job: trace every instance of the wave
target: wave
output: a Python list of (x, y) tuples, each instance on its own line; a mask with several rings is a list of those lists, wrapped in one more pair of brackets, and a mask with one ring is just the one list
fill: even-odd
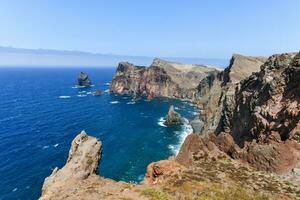
[(50, 146), (46, 145), (42, 147), (44, 148), (42, 149), (45, 149), (50, 148), (48, 147)]
[(81, 94), (85, 94), (87, 92), (85, 91), (80, 91), (77, 93)]
[(181, 125), (181, 131), (175, 131), (175, 134), (179, 137), (179, 141), (178, 144), (174, 145), (168, 145), (168, 148), (172, 151), (174, 155), (178, 155), (179, 151), (187, 136), (193, 132), (193, 130), (190, 124), (189, 123), (188, 119), (184, 118), (183, 119), (184, 123), (185, 124)]
[(58, 147), (59, 146), (58, 142), (57, 144), (53, 145), (53, 147)]
[(63, 99), (67, 99), (71, 98), (71, 96), (67, 96), (61, 95), (63, 96), (59, 96), (58, 98)]
[(109, 93), (109, 89), (107, 89), (103, 92), (108, 93)]
[(118, 101), (113, 101), (109, 103), (113, 104), (118, 104), (120, 102)]
[(108, 82), (103, 85), (105, 85), (109, 86), (111, 84)]
[(166, 121), (162, 116), (160, 119), (159, 117), (158, 124), (158, 125), (164, 127), (168, 127), (163, 123)]
[(84, 97), (88, 96), (84, 94), (81, 94), (77, 95), (77, 97)]
[(194, 111), (189, 111), (189, 113), (191, 113), (193, 115), (199, 115), (201, 113)]
[(72, 86), (73, 89), (84, 88), (87, 86), (74, 85), (76, 86)]
[(125, 103), (127, 104), (135, 104), (137, 102), (132, 101), (130, 102)]
[(92, 92), (88, 92), (85, 94), (92, 94)]

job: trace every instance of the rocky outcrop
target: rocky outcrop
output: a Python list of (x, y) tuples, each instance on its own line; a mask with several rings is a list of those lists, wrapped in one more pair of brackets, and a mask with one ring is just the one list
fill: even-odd
[(147, 168), (147, 172), (145, 176), (144, 182), (147, 184), (155, 184), (162, 183), (172, 175), (177, 174), (182, 170), (184, 169), (183, 165), (181, 165), (177, 162), (176, 161), (174, 157), (172, 157), (167, 160), (163, 160), (149, 164)]
[(267, 59), (268, 58), (262, 57), (257, 57), (245, 56), (238, 54), (233, 54), (233, 55), (230, 61), (229, 67), (226, 68), (224, 74), (224, 83), (230, 82), (231, 83), (237, 83), (247, 78), (253, 74), (255, 72), (261, 71), (260, 70), (260, 66), (264, 64)]
[(78, 77), (78, 84), (79, 86), (83, 86), (87, 87), (92, 85), (92, 83), (87, 74), (83, 72), (80, 72), (79, 76)]
[(121, 62), (118, 66), (110, 87), (110, 91), (121, 94), (131, 93), (132, 94), (137, 94), (154, 97), (156, 96), (171, 97), (194, 100), (196, 96), (196, 91), (197, 86), (201, 80), (211, 73), (217, 71), (216, 69), (208, 67), (204, 65), (199, 65), (183, 64), (165, 61), (160, 59), (154, 59), (152, 64), (148, 68), (140, 66), (136, 66), (132, 64), (125, 62)]
[[(102, 144), (96, 138), (89, 136), (83, 131), (78, 135), (76, 136), (72, 143), (67, 162), (65, 166), (61, 169), (55, 168), (50, 176), (46, 178), (42, 189), (42, 197), (39, 199), (54, 199), (62, 194), (59, 193), (66, 188), (73, 187), (67, 184), (73, 182), (82, 181), (86, 179), (90, 176), (96, 174), (98, 169), (98, 165), (101, 158)], [(61, 200), (62, 198), (56, 198)]]
[(299, 186), (287, 181), (284, 181), (275, 174), (263, 173), (256, 171), (252, 168), (230, 158), (216, 146), (216, 136), (206, 137), (202, 137), (197, 134), (193, 134), (188, 137), (184, 144), (180, 154), (176, 158), (172, 157), (168, 159), (152, 163), (147, 167), (147, 171), (144, 182), (140, 184), (135, 184), (115, 181), (101, 177), (96, 174), (99, 162), (101, 158), (101, 142), (95, 138), (87, 135), (85, 132), (81, 132), (73, 141), (70, 149), (68, 161), (64, 167), (60, 169), (55, 169), (51, 175), (45, 179), (40, 200), (75, 200), (79, 199), (90, 200), (106, 199), (111, 200), (127, 199), (138, 200), (165, 199), (202, 199), (206, 198), (215, 199), (242, 199), (270, 199), (279, 200), (284, 199), (288, 200), (300, 198), (299, 193)]
[(101, 96), (102, 95), (102, 91), (99, 89), (97, 89), (94, 93), (93, 91), (93, 96)]
[(216, 72), (210, 73), (206, 78), (202, 79), (197, 87), (196, 98), (196, 102), (203, 111), (200, 116), (200, 118), (205, 124), (202, 133), (203, 134), (213, 133), (217, 131), (220, 132), (226, 130), (230, 127), (231, 123), (231, 116), (233, 112), (234, 107), (235, 96), (235, 92), (241, 81), (249, 77), (254, 73), (260, 70), (260, 66), (265, 62), (266, 58), (260, 57), (255, 57), (245, 56), (234, 54), (231, 59), (229, 66), (223, 71)]
[(200, 117), (197, 117), (195, 118), (188, 123), (191, 125), (191, 126), (193, 130), (193, 133), (200, 134), (202, 133), (204, 126), (203, 120), (202, 122), (199, 118)]
[(261, 70), (250, 75), (246, 79), (240, 80), (236, 73), (232, 74), (232, 69), (236, 66), (235, 62), (238, 58), (233, 58), (231, 64), (224, 72), (217, 74), (212, 74), (201, 81), (198, 88), (198, 94), (203, 97), (199, 99), (198, 104), (203, 110), (201, 117), (205, 124), (203, 131), (204, 135), (217, 135), (215, 142), (219, 149), (226, 153), (231, 157), (236, 159), (240, 159), (250, 164), (260, 170), (265, 170), (280, 173), (285, 173), (290, 171), (300, 163), (299, 155), (300, 109), (300, 70), (299, 63), (300, 53), (291, 53), (271, 56), (261, 67)]
[(296, 55), (292, 53), (293, 54), (284, 54), (271, 56), (263, 66), (261, 71), (253, 75), (241, 83), (240, 88), (237, 92), (235, 99), (236, 103), (232, 118), (235, 123), (232, 124), (231, 129), (232, 134), (236, 142), (241, 145), (246, 141), (251, 141), (254, 139), (261, 143), (266, 143), (271, 140), (276, 141), (284, 141), (298, 137), (300, 130), (300, 66), (298, 62), (300, 59), (300, 53)]
[(169, 109), (168, 113), (166, 117), (166, 119), (164, 123), (164, 124), (168, 126), (171, 125), (178, 125), (182, 124), (182, 120), (181, 115), (177, 112), (175, 110), (173, 105), (171, 105)]
[(77, 135), (73, 141), (69, 152), (69, 156), (66, 165), (60, 169), (55, 168), (50, 176), (45, 179), (42, 190), (42, 194), (39, 200), (75, 200), (82, 199), (87, 200), (110, 199), (147, 199), (141, 196), (140, 192), (131, 191), (127, 189), (134, 186), (132, 184), (105, 179), (97, 175), (98, 168), (102, 152), (102, 143), (94, 137), (89, 136), (83, 131)]

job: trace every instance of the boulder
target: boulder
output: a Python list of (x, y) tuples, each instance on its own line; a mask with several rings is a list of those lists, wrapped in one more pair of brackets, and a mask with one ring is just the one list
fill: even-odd
[(87, 74), (83, 72), (80, 72), (78, 79), (78, 85), (80, 86), (84, 86), (86, 87), (91, 86), (92, 83)]
[(182, 124), (182, 120), (181, 115), (174, 110), (174, 106), (172, 104), (169, 109), (168, 113), (166, 117), (166, 121), (163, 123), (166, 125), (178, 125)]

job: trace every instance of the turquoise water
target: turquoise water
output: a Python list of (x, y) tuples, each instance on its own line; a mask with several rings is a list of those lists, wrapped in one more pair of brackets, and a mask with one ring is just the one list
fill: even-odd
[(162, 120), (171, 104), (187, 119), (193, 118), (197, 113), (195, 107), (189, 103), (168, 99), (155, 99), (149, 102), (144, 99), (133, 103), (130, 96), (120, 96), (105, 92), (102, 96), (94, 97), (88, 93), (98, 89), (107, 90), (115, 70), (114, 68), (92, 69), (84, 69), (90, 76), (94, 84), (91, 88), (79, 89), (75, 87), (80, 68), (68, 69), (58, 68), (38, 69), (28, 68), (0, 68), (0, 79), (1, 83), (0, 92), (0, 178), (0, 200), (15, 199), (35, 199), (39, 197), (44, 178), (50, 175), (55, 166), (62, 167), (66, 161), (72, 139), (82, 130), (100, 139), (103, 144), (103, 156), (99, 171), (100, 175), (117, 180), (132, 181), (138, 182), (142, 180), (147, 165), (151, 162), (167, 158), (177, 152), (185, 136), (191, 131), (189, 126), (163, 127)]

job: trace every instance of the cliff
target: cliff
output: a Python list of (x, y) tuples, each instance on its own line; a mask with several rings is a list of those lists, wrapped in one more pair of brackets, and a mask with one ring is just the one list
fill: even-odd
[(194, 100), (195, 98), (197, 85), (198, 85), (200, 80), (201, 80), (211, 73), (219, 71), (218, 70), (204, 65), (183, 64), (165, 61), (157, 58), (153, 60), (153, 62), (148, 68), (141, 66), (136, 66), (132, 64), (125, 62), (121, 62), (118, 66), (110, 87), (110, 91), (115, 93), (124, 94), (128, 93), (149, 96), (149, 95), (154, 96), (173, 97), (178, 98)]
[[(229, 66), (223, 73), (213, 74), (202, 80), (198, 88), (199, 99), (198, 104), (204, 109), (200, 117), (206, 125), (203, 130), (202, 134), (216, 134), (227, 133), (226, 139), (231, 137), (237, 145), (232, 147), (228, 153), (233, 157), (245, 160), (259, 169), (274, 171), (278, 173), (285, 173), (290, 171), (298, 165), (299, 161), (299, 105), (299, 54), (292, 53), (288, 54), (273, 55), (261, 66), (259, 71), (248, 73), (247, 77), (240, 80), (237, 75), (235, 67), (241, 68), (241, 64), (252, 62), (252, 67), (246, 66), (243, 68), (252, 69), (257, 69), (258, 64), (260, 64), (261, 58), (255, 60), (247, 58), (247, 62), (240, 62), (243, 57), (234, 55)], [(242, 69), (240, 73), (245, 75)], [(240, 60), (237, 65), (236, 60)]]

